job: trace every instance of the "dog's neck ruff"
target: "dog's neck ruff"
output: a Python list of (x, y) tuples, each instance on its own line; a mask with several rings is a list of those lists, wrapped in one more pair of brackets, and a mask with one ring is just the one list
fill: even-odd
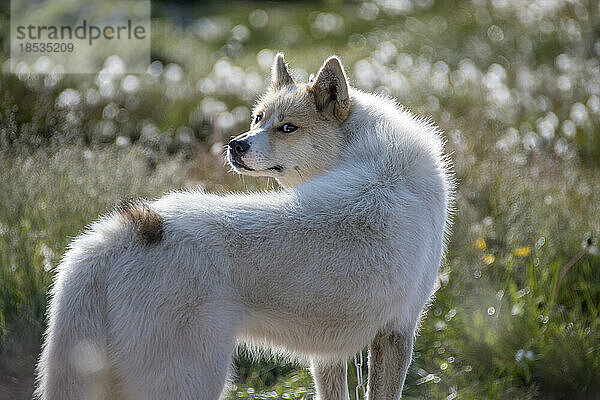
[[(346, 148), (341, 149), (339, 161), (327, 172), (297, 186), (299, 192), (311, 191), (321, 186), (323, 193), (352, 193), (350, 189), (362, 187), (361, 193), (370, 187), (387, 188), (392, 189), (395, 185), (402, 184), (404, 188), (427, 192), (428, 188), (422, 185), (423, 180), (431, 183), (431, 189), (438, 191), (442, 188), (448, 205), (453, 189), (453, 181), (447, 158), (444, 154), (441, 133), (430, 121), (414, 115), (385, 96), (368, 94), (352, 88), (350, 92), (353, 105), (351, 114), (342, 125), (342, 131), (347, 139)], [(335, 186), (336, 190), (327, 190), (327, 186)], [(433, 184), (441, 179), (441, 185)]]

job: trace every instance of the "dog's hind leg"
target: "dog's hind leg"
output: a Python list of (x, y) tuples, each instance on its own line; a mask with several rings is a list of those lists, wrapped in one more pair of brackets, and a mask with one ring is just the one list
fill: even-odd
[(162, 322), (147, 321), (147, 325), (153, 325), (148, 331), (133, 339), (134, 343), (125, 352), (121, 352), (118, 356), (117, 368), (126, 398), (152, 400), (176, 399), (181, 400), (218, 400), (222, 394), (231, 363), (235, 335), (234, 328), (223, 316), (228, 314), (217, 309), (210, 313), (187, 313), (185, 319), (178, 321)]
[(316, 400), (349, 400), (349, 394), (347, 382), (347, 367), (346, 362), (338, 362), (328, 363), (321, 361), (313, 360), (311, 370), (316, 388)]
[(412, 359), (413, 341), (413, 333), (403, 334), (396, 332), (390, 332), (383, 334), (378, 334), (373, 341), (370, 347), (368, 364), (369, 368), (367, 395), (367, 399), (372, 400), (395, 400), (401, 397), (402, 391), (408, 368)]

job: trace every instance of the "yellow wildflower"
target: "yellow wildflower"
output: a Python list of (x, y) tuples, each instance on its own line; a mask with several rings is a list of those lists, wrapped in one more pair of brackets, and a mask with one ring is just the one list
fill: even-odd
[(487, 265), (491, 265), (495, 260), (495, 256), (492, 254), (486, 254), (483, 259), (484, 263)]
[(528, 246), (524, 246), (526, 247), (520, 247), (514, 250), (514, 253), (516, 257), (525, 257), (529, 255), (531, 251), (531, 248)]
[(487, 245), (485, 239), (480, 237), (481, 238), (476, 239), (475, 243), (474, 244), (477, 249), (481, 250), (485, 250), (487, 247)]

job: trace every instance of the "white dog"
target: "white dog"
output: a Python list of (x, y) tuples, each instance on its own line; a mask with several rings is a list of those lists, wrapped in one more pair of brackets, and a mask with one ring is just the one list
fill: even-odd
[(49, 324), (39, 364), (37, 398), (49, 400), (86, 399), (218, 399), (223, 391), (236, 341), (267, 347), (310, 362), (319, 400), (347, 400), (346, 359), (370, 344), (368, 399), (399, 399), (411, 357), (415, 330), (432, 291), (443, 254), (454, 184), (439, 131), (428, 122), (409, 113), (390, 100), (350, 88), (339, 58), (328, 58), (314, 80), (296, 84), (281, 55), (275, 57), (271, 87), (255, 108), (251, 129), (229, 143), (228, 160), (238, 173), (275, 177), (285, 189), (265, 193), (216, 195), (194, 192), (175, 192), (152, 202), (128, 201), (95, 223), (72, 243), (58, 270), (49, 309)]

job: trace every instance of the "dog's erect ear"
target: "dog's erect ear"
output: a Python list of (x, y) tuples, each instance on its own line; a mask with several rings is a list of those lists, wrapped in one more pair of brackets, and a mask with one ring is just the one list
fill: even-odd
[(335, 55), (325, 61), (314, 81), (310, 84), (309, 89), (314, 95), (318, 111), (331, 113), (337, 119), (342, 122), (348, 117), (350, 110), (350, 104), (348, 83), (347, 78), (340, 60)]
[(289, 72), (282, 53), (278, 53), (275, 57), (272, 67), (271, 83), (274, 88), (278, 89), (284, 86), (294, 85), (294, 80)]

